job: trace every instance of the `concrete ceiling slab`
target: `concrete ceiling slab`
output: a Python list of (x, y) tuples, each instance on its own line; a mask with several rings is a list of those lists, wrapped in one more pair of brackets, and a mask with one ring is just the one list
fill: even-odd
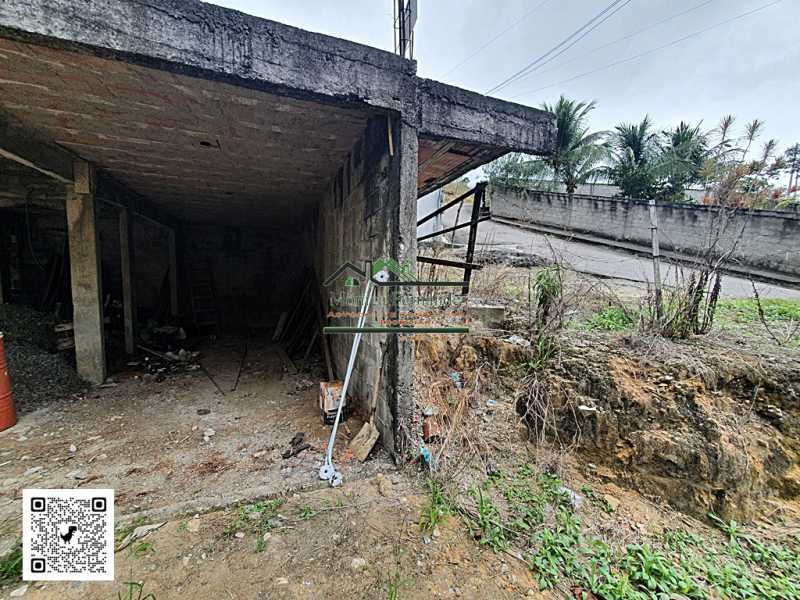
[(40, 138), (65, 147), (180, 219), (195, 222), (273, 222), (316, 203), (366, 126), (368, 111), (279, 96), (257, 90), (80, 53), (0, 38), (0, 108), (5, 116), (37, 134)]

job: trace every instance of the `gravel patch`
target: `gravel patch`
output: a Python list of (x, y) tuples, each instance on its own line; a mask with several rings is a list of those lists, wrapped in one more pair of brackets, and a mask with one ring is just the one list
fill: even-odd
[(86, 389), (87, 385), (78, 377), (73, 364), (68, 360), (72, 353), (54, 353), (49, 350), (50, 336), (54, 320), (51, 315), (18, 305), (0, 305), (0, 330), (4, 335), (5, 350), (16, 408), (18, 414), (25, 414), (46, 406), (72, 400), (73, 395)]

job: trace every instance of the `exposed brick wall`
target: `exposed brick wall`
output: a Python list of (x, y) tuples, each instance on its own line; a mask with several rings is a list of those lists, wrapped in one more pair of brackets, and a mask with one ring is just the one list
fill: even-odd
[[(708, 241), (713, 231), (722, 231), (719, 243), (720, 251), (725, 252), (733, 247), (732, 259), (746, 266), (789, 275), (800, 275), (800, 215), (794, 212), (761, 210), (730, 212), (707, 206), (672, 204), (658, 204), (659, 237), (661, 248), (694, 256), (708, 247)], [(576, 195), (571, 199), (565, 194), (490, 186), (489, 201), (494, 216), (533, 222), (542, 225), (638, 244), (647, 249), (650, 244), (650, 222), (647, 202), (623, 199)]]

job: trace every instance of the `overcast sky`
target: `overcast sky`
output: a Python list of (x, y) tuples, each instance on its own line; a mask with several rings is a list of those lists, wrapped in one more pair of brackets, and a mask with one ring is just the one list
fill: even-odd
[[(661, 129), (685, 120), (712, 128), (724, 114), (736, 114), (740, 128), (753, 117), (767, 121), (764, 138), (778, 138), (781, 149), (800, 140), (800, 44), (797, 39), (800, 20), (800, 0), (784, 0), (757, 12), (642, 57), (570, 81), (566, 80), (664, 45), (770, 3), (775, 0), (631, 0), (622, 9), (562, 55), (522, 80), (491, 95), (534, 106), (553, 101), (562, 93), (573, 98), (598, 101), (590, 123), (594, 129), (609, 129), (619, 122), (639, 120), (648, 113)], [(418, 74), (484, 93), (555, 46), (610, 4), (610, 0), (419, 0), (420, 14), (416, 30), (415, 58), (418, 62)], [(329, 34), (391, 51), (393, 47), (392, 0), (217, 0), (218, 4), (313, 31)], [(619, 43), (607, 44), (684, 11), (689, 12)], [(452, 68), (507, 29), (502, 35), (457, 69)]]

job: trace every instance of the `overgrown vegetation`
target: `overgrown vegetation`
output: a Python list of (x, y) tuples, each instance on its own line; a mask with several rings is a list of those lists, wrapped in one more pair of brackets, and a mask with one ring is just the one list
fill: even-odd
[[(572, 597), (635, 600), (658, 598), (766, 598), (787, 599), (800, 598), (800, 556), (796, 539), (790, 540), (787, 545), (765, 544), (748, 535), (734, 522), (726, 522), (710, 514), (711, 520), (726, 537), (724, 541), (687, 532), (680, 529), (670, 530), (649, 542), (616, 547), (599, 536), (587, 532), (574, 507), (575, 493), (567, 489), (556, 475), (536, 472), (530, 465), (523, 465), (512, 470), (494, 473), (479, 485), (469, 489), (451, 507), (462, 519), (475, 541), (496, 551), (522, 555), (543, 590), (557, 588), (563, 592), (571, 591)], [(584, 485), (580, 493), (609, 515), (613, 511), (600, 496)]]
[[(703, 189), (705, 202), (725, 207), (785, 208), (797, 202), (795, 175), (800, 171), (800, 145), (791, 146), (782, 156), (777, 153), (777, 140), (769, 140), (755, 153), (755, 144), (763, 132), (764, 122), (757, 119), (750, 121), (738, 135), (735, 131), (736, 119), (730, 115), (723, 117), (715, 128), (704, 131), (701, 123), (693, 124), (683, 121), (675, 127), (659, 130), (647, 115), (637, 122), (622, 122), (611, 131), (590, 132), (588, 117), (595, 107), (595, 102), (582, 102), (561, 96), (555, 103), (543, 103), (542, 108), (556, 115), (557, 135), (554, 151), (548, 157), (535, 157), (512, 153), (488, 165), (486, 171), (491, 182), (503, 185), (553, 191), (559, 184), (571, 196), (581, 184), (603, 181), (618, 186), (622, 197), (643, 200), (653, 199), (665, 202), (691, 202), (689, 188)], [(782, 173), (789, 174), (789, 187), (777, 185), (777, 180)]]

